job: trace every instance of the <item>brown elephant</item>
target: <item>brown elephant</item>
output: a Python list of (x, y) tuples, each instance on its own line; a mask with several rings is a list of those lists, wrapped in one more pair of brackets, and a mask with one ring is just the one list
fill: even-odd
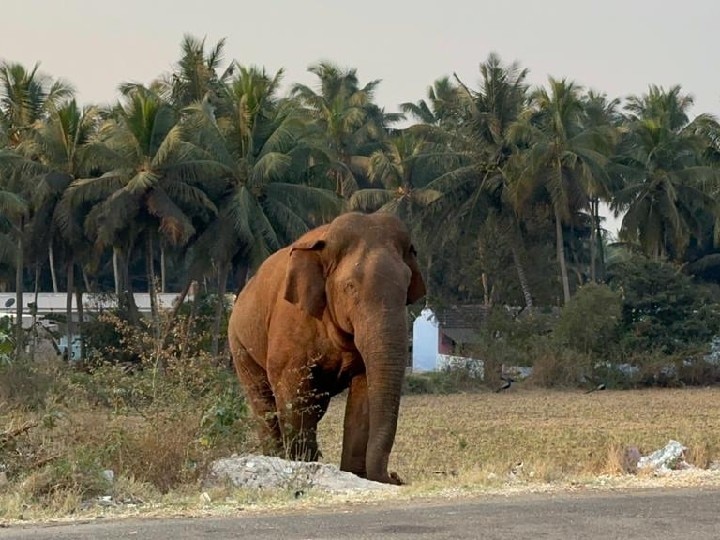
[(284, 453), (293, 459), (314, 460), (319, 457), (316, 435), (317, 424), (326, 411), (331, 397), (349, 388), (345, 415), (341, 469), (375, 481), (399, 483), (397, 476), (388, 473), (388, 461), (396, 433), (402, 381), (408, 352), (406, 304), (414, 303), (426, 294), (407, 228), (393, 215), (348, 213), (304, 235), (289, 247), (280, 250), (266, 260), (238, 296), (229, 323), (229, 341), (236, 371), (255, 415), (261, 419), (262, 439), (269, 442), (268, 452)]

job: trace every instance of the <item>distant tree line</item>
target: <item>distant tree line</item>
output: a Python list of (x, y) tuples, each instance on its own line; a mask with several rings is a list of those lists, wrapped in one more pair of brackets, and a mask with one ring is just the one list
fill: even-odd
[[(361, 82), (356, 71), (325, 62), (309, 67), (317, 85), (294, 84), (285, 96), (278, 92), (283, 73), (224, 60), (224, 39), (211, 46), (192, 36), (184, 36), (175, 68), (148, 84), (120, 83), (118, 103), (108, 107), (77, 103), (70, 83), (8, 60), (0, 62), (0, 290), (14, 290), (20, 298), (24, 291), (115, 292), (131, 320), (138, 317), (131, 292), (186, 291), (194, 280), (218, 295), (239, 288), (262, 260), (309, 229), (347, 210), (395, 212), (412, 228), (433, 304), (467, 302), (531, 307), (565, 305), (582, 284), (607, 280), (609, 265), (632, 256), (670, 263), (695, 278), (715, 283), (720, 275), (719, 235), (720, 125), (710, 114), (688, 115), (693, 99), (678, 86), (667, 88), (650, 85), (647, 93), (620, 100), (580, 86), (572, 80), (549, 78), (546, 84), (532, 89), (526, 81), (528, 70), (491, 54), (479, 65), (479, 81), (461, 81), (456, 75), (439, 78), (428, 88), (425, 100), (400, 104), (401, 114), (388, 113), (374, 100), (379, 81)], [(619, 238), (610, 240), (599, 212), (602, 203), (623, 217)], [(222, 303), (217, 302), (217, 325), (223, 316)]]

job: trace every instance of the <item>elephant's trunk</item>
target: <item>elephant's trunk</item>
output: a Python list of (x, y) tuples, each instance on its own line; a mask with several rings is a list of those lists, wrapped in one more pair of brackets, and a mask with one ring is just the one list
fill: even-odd
[(366, 457), (366, 471), (368, 479), (383, 482), (393, 482), (388, 473), (388, 461), (395, 437), (397, 425), (402, 383), (406, 366), (408, 350), (407, 337), (407, 320), (404, 306), (375, 316), (360, 333), (356, 333), (356, 344), (365, 362), (367, 378), (369, 415), (369, 433)]

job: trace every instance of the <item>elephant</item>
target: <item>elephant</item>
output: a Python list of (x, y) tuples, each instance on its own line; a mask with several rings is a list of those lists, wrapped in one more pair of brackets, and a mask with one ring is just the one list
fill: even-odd
[(317, 425), (329, 406), (330, 398), (348, 389), (345, 414), (340, 468), (370, 480), (395, 484), (402, 483), (397, 475), (388, 471), (388, 461), (396, 434), (402, 384), (408, 355), (407, 306), (424, 297), (426, 290), (408, 230), (401, 220), (388, 213), (346, 213), (304, 235), (288, 247), (281, 249), (266, 259), (236, 298), (228, 324), (228, 339), (235, 369), (254, 415), (258, 418), (261, 440), (266, 442), (265, 453), (283, 454), (291, 459), (313, 461), (320, 457), (316, 435)]

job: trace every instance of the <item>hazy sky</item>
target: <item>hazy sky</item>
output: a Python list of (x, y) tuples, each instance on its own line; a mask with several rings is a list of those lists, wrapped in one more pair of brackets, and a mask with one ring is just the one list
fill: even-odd
[(180, 56), (179, 47), (183, 33), (206, 37), (209, 45), (226, 36), (226, 57), (247, 64), (263, 65), (270, 70), (286, 68), (285, 82), (315, 82), (306, 71), (308, 65), (324, 59), (357, 69), (361, 82), (382, 78), (376, 99), (390, 112), (401, 102), (421, 99), (434, 79), (456, 72), (469, 86), (477, 86), (479, 64), (494, 50), (507, 62), (518, 60), (529, 69), (531, 83), (544, 83), (548, 75), (566, 77), (616, 98), (646, 91), (649, 82), (666, 86), (679, 84), (697, 99), (693, 113), (709, 112), (720, 116), (720, 70), (717, 66), (717, 30), (720, 19), (719, 0), (622, 0), (589, 1), (585, 0), (455, 0), (425, 1), (265, 0), (261, 1), (189, 0), (26, 0), (4, 3), (0, 39), (0, 58), (31, 65), (40, 60), (42, 70), (55, 77), (63, 77), (74, 84), (83, 103), (114, 101), (118, 84), (124, 81), (148, 82), (169, 69)]

